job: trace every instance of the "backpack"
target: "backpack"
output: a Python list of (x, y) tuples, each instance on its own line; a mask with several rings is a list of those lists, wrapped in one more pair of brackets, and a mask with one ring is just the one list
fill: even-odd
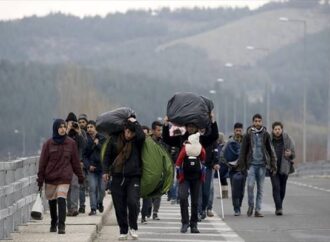
[(199, 157), (187, 156), (186, 156), (182, 164), (182, 168), (184, 176), (184, 177), (186, 180), (190, 180), (199, 179), (201, 176), (202, 164)]

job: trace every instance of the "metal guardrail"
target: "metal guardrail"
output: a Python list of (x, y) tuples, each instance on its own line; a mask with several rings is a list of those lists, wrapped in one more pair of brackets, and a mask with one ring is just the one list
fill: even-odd
[(26, 223), (30, 220), (30, 211), (35, 200), (38, 189), (36, 181), (36, 177), (38, 166), (39, 157), (30, 157), (8, 162), (0, 162), (0, 240), (3, 239), (8, 238), (11, 232), (16, 231), (19, 225)]
[(296, 169), (296, 172), (292, 175), (299, 176), (329, 176), (330, 174), (330, 161), (322, 160), (318, 161), (316, 161), (303, 163), (299, 165)]

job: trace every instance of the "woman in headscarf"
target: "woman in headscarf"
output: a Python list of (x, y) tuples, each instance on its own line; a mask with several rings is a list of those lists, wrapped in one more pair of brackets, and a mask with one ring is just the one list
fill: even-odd
[[(66, 130), (67, 128), (64, 120), (60, 119), (56, 119), (53, 124), (53, 133), (52, 138), (48, 139), (43, 145), (39, 163), (39, 168), (37, 181), (40, 191), (42, 187), (45, 182), (45, 191), (46, 197), (49, 202), (50, 213), (51, 217), (51, 223), (50, 232), (57, 232), (57, 226), (59, 234), (65, 234), (66, 204), (66, 200), (70, 184), (74, 173), (78, 176), (79, 182), (81, 185), (84, 179), (80, 163), (77, 147), (75, 141), (66, 135)], [(57, 210), (57, 205), (58, 207), (58, 213)]]

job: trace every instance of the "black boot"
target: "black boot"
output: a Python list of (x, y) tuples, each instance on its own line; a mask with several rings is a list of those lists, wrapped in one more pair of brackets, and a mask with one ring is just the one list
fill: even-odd
[(65, 234), (65, 229), (66, 211), (66, 200), (63, 198), (59, 198), (57, 199), (58, 203), (59, 216), (58, 225), (58, 234)]
[(51, 218), (51, 223), (50, 232), (57, 232), (57, 223), (58, 219), (57, 212), (57, 201), (56, 199), (54, 200), (49, 200), (48, 203), (49, 201), (49, 206)]

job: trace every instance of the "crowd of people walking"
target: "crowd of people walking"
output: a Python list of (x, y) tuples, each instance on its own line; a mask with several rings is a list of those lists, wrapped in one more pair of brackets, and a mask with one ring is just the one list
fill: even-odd
[[(190, 227), (190, 233), (199, 233), (198, 222), (213, 216), (214, 187), (213, 182), (215, 175), (220, 174), (223, 200), (231, 196), (234, 216), (240, 216), (245, 189), (247, 189), (248, 207), (247, 216), (263, 217), (262, 206), (265, 176), (270, 176), (275, 207), (275, 216), (283, 215), (283, 203), (288, 175), (293, 172), (293, 161), (295, 157), (294, 142), (284, 130), (283, 123), (275, 121), (270, 132), (263, 126), (261, 114), (254, 114), (250, 127), (243, 127), (242, 123), (233, 123), (233, 132), (226, 141), (224, 134), (220, 132), (213, 112), (209, 113), (210, 124), (202, 128), (194, 123), (187, 123), (182, 127), (176, 127), (166, 115), (163, 122), (153, 121), (150, 128), (140, 124), (135, 117), (129, 117), (124, 121), (122, 130), (114, 135), (108, 136), (98, 131), (96, 121), (88, 119), (87, 114), (76, 115), (71, 112), (66, 119), (56, 119), (53, 124), (53, 136), (44, 143), (41, 154), (37, 181), (40, 190), (44, 189), (49, 204), (51, 219), (50, 232), (65, 233), (65, 224), (66, 216), (78, 216), (87, 212), (85, 202), (87, 194), (90, 200), (89, 217), (104, 212), (103, 200), (108, 188), (111, 194), (119, 229), (119, 240), (126, 240), (129, 234), (133, 239), (138, 239), (138, 216), (141, 211), (141, 224), (147, 224), (149, 218), (156, 221), (162, 219), (158, 213), (161, 209), (161, 196), (141, 199), (140, 193), (143, 165), (141, 154), (146, 137), (150, 136), (155, 143), (165, 148), (171, 156), (175, 175), (173, 184), (166, 195), (170, 204), (180, 204), (181, 224), (180, 233), (186, 233)], [(232, 195), (228, 194), (228, 179)], [(256, 196), (253, 194), (256, 185)]]

